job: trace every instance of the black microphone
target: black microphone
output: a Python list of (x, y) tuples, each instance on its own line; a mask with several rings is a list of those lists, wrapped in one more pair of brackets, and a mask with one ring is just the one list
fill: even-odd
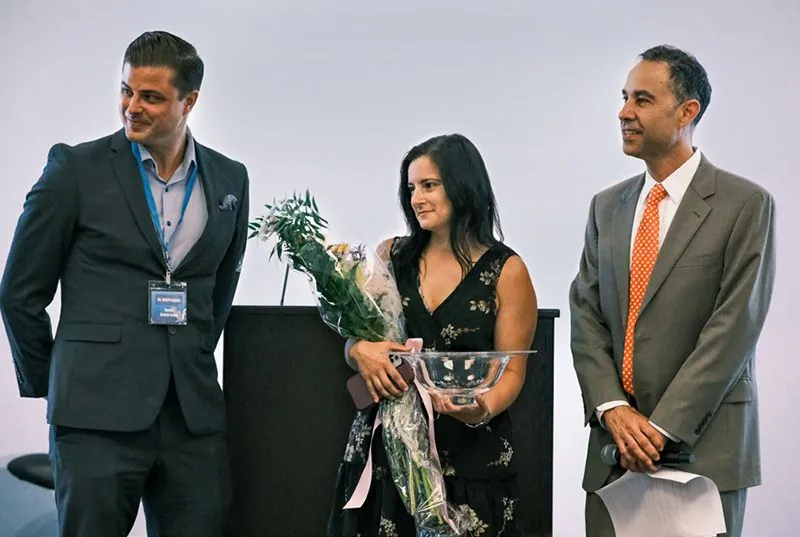
[[(656, 465), (664, 465), (693, 464), (696, 460), (696, 455), (692, 452), (688, 452), (666, 451), (661, 453), (660, 461), (654, 461)], [(606, 465), (615, 466), (620, 463), (620, 457), (618, 447), (614, 444), (608, 444), (601, 449), (601, 458)]]

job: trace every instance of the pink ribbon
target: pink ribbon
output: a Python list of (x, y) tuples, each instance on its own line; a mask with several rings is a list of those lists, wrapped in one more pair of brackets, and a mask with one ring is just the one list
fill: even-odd
[(362, 507), (363, 504), (367, 497), (372, 479), (372, 443), (376, 429), (382, 423), (378, 413), (375, 419), (368, 447), (368, 455), (366, 463), (355, 489), (350, 499), (343, 509), (354, 509)]

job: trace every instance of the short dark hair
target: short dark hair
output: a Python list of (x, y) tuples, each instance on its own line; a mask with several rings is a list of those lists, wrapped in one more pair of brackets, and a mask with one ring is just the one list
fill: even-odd
[(164, 31), (151, 31), (142, 34), (129, 44), (125, 52), (123, 65), (128, 64), (132, 67), (155, 66), (172, 68), (175, 73), (173, 84), (179, 91), (181, 99), (191, 91), (200, 89), (204, 73), (204, 65), (194, 46), (179, 37)]
[(705, 70), (695, 56), (671, 45), (660, 45), (651, 48), (642, 53), (640, 57), (643, 61), (662, 62), (669, 66), (672, 90), (676, 100), (680, 103), (690, 99), (697, 99), (702, 107), (692, 124), (697, 125), (709, 106), (712, 89)]
[(484, 160), (475, 145), (462, 134), (447, 134), (433, 137), (410, 149), (402, 161), (398, 196), (410, 235), (400, 246), (398, 272), (413, 271), (430, 239), (431, 233), (421, 228), (411, 204), (411, 194), (408, 183), (410, 164), (420, 156), (428, 156), (438, 168), (444, 189), (453, 207), (450, 235), (451, 246), (464, 274), (472, 267), (471, 245), (477, 243), (484, 246), (492, 246), (499, 242), (495, 235), (495, 230), (502, 241), (503, 235), (499, 220), (496, 201)]

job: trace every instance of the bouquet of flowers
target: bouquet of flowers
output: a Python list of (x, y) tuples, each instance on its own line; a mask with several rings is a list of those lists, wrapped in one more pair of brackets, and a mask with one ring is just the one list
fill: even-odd
[[(249, 222), (250, 238), (275, 241), (270, 257), (285, 258), (291, 268), (306, 275), (310, 281), (321, 317), (328, 326), (344, 337), (372, 341), (387, 341), (403, 342), (406, 338), (402, 302), (395, 281), (388, 252), (367, 253), (363, 245), (331, 244), (326, 243), (327, 221), (321, 217), (316, 202), (307, 191), (266, 205), (267, 213)], [(446, 500), (444, 480), (440, 464), (431, 445), (428, 417), (417, 390), (410, 389), (401, 398), (381, 401), (378, 415), (383, 425), (383, 438), (393, 480), (407, 510), (414, 518), (418, 536), (429, 537), (455, 537), (465, 534), (467, 521)]]

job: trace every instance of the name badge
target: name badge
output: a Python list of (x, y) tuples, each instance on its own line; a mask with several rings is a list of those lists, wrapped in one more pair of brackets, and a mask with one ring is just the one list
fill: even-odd
[(149, 325), (187, 325), (188, 316), (187, 283), (182, 282), (149, 281)]

